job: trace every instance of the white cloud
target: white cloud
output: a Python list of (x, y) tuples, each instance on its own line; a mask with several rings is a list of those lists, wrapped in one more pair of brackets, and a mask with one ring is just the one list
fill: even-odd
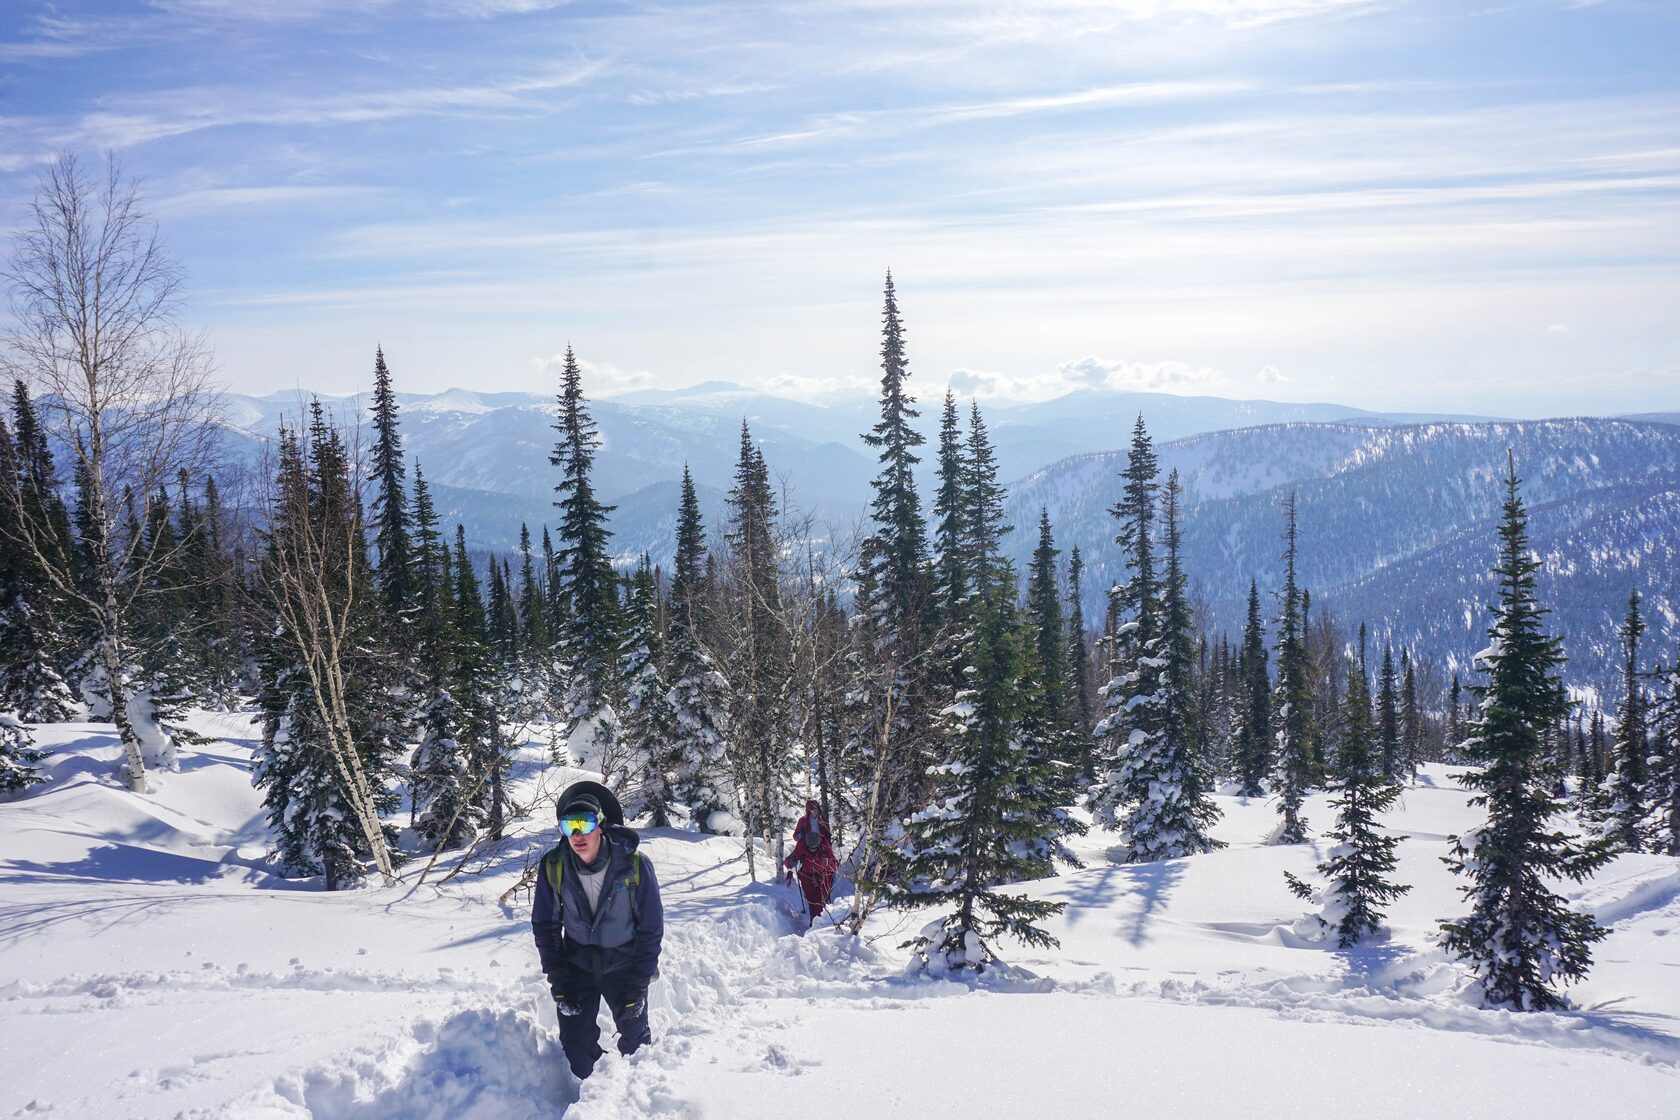
[(1218, 370), (1208, 367), (1194, 367), (1183, 362), (1169, 361), (1154, 363), (1132, 362), (1095, 356), (1088, 356), (1062, 363), (1057, 369), (1063, 378), (1076, 386), (1108, 389), (1116, 391), (1146, 391), (1176, 393), (1190, 393), (1216, 390), (1230, 384), (1229, 379)]
[[(626, 371), (611, 363), (592, 361), (577, 357), (577, 364), (582, 375), (586, 396), (601, 396), (648, 386), (654, 383), (654, 375), (648, 370)], [(551, 384), (557, 384), (564, 368), (565, 354), (561, 353), (533, 360), (532, 364), (544, 380)]]
[(836, 394), (873, 393), (879, 388), (879, 378), (850, 373), (833, 376), (814, 376), (785, 373), (772, 376), (762, 381), (762, 387), (770, 392), (803, 399), (818, 398)]
[(1281, 373), (1275, 366), (1267, 365), (1258, 372), (1257, 378), (1263, 385), (1274, 385), (1284, 383), (1292, 380)]
[(1548, 334), (1557, 335), (1566, 335), (1571, 333), (1571, 329), (1569, 325), (1561, 322), (1557, 322), (1549, 325), (1546, 329)]
[(1062, 362), (1054, 372), (1020, 375), (970, 368), (958, 368), (948, 376), (947, 386), (960, 396), (986, 399), (1045, 400), (1083, 389), (1119, 392), (1215, 393), (1230, 384), (1230, 379), (1216, 369), (1174, 361), (1148, 363), (1089, 356)]

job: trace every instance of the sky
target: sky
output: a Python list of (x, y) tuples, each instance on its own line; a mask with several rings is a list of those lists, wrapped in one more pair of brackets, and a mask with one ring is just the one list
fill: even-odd
[(1668, 0), (1009, 0), (598, 3), (543, 0), (154, 0), (123, 4), (0, 2), (0, 233), (16, 229), (43, 165), (59, 151), (116, 158), (144, 183), (148, 207), (187, 275), (186, 321), (209, 332), (224, 382), (239, 392), (365, 389), (380, 344), (400, 390), (551, 390), (568, 343), (585, 363), (589, 394), (727, 380), (807, 396), (876, 386), (883, 275), (893, 271), (918, 393), (1038, 400), (1086, 387), (1522, 416), (1680, 409), (1680, 5)]

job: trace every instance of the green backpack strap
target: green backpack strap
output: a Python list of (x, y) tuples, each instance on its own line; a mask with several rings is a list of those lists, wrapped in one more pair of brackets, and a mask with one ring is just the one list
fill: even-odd
[(561, 898), (561, 884), (563, 879), (564, 869), (560, 848), (554, 848), (544, 858), (544, 869), (546, 877), (557, 900)]

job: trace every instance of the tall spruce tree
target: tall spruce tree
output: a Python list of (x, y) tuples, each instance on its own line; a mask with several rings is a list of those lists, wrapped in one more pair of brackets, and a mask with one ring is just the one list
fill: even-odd
[[(1028, 621), (1032, 629), (1038, 664), (1042, 674), (1041, 702), (1044, 708), (1043, 720), (1048, 726), (1066, 729), (1068, 673), (1065, 630), (1056, 559), (1061, 553), (1055, 546), (1053, 532), (1047, 509), (1041, 507), (1038, 542), (1030, 563), (1027, 589)], [(1066, 762), (1077, 762), (1077, 758), (1067, 758)]]
[(1650, 778), (1650, 788), (1652, 808), (1650, 841), (1653, 850), (1671, 856), (1680, 856), (1680, 660), (1658, 671), (1660, 684), (1652, 711), (1655, 741)]
[(1400, 731), (1401, 749), (1408, 775), (1414, 777), (1423, 760), (1424, 748), (1424, 721), (1417, 690), (1416, 664), (1409, 650), (1401, 649)]
[(63, 672), (69, 651), (68, 632), (61, 616), (70, 613), (65, 597), (55, 594), (39, 557), (20, 545), (25, 533), (24, 521), (52, 528), (43, 535), (48, 560), (72, 569), (74, 560), (69, 517), (62, 500), (49, 446), (37, 420), (25, 384), (16, 382), (13, 397), (14, 436), (0, 418), (0, 708), (32, 722), (58, 722), (70, 718), (74, 701)]
[(668, 827), (672, 819), (674, 772), (670, 748), (676, 729), (676, 716), (670, 700), (664, 665), (666, 659), (663, 639), (658, 622), (658, 592), (650, 558), (645, 554), (631, 581), (622, 658), (625, 674), (623, 739), (628, 757), (625, 806), (627, 816), (648, 815), (657, 827)]
[(571, 346), (567, 347), (558, 399), (557, 442), (549, 461), (562, 470), (555, 504), (560, 511), (557, 594), (562, 615), (557, 632), (562, 658), (573, 679), (565, 707), (569, 732), (587, 723), (595, 725), (591, 738), (596, 755), (611, 754), (617, 733), (615, 706), (621, 673), (617, 658), (620, 645), (620, 609), (617, 580), (608, 551), (607, 515), (614, 509), (596, 499), (591, 475), (599, 437), (582, 392), (581, 372)]
[[(779, 550), (775, 533), (776, 503), (764, 457), (743, 420), (735, 481), (729, 495), (727, 620), (720, 620), (730, 640), (726, 660), (731, 691), (732, 767), (745, 835), (781, 849), (784, 815), (794, 802), (798, 760), (794, 754), (788, 709), (791, 645), (780, 585)], [(749, 842), (747, 850), (749, 873), (756, 873), (754, 848)]]
[(712, 832), (714, 817), (729, 810), (734, 800), (726, 763), (732, 752), (729, 739), (729, 684), (707, 648), (705, 636), (711, 628), (707, 617), (711, 605), (706, 582), (707, 553), (703, 520), (692, 476), (684, 464), (676, 531), (676, 545), (668, 609), (668, 673), (671, 685), (668, 697), (675, 725), (666, 757), (658, 763), (670, 776), (670, 809), (683, 809), (698, 829)]
[(1311, 668), (1306, 645), (1306, 596), (1296, 581), (1298, 535), (1296, 495), (1292, 492), (1285, 501), (1285, 583), (1277, 631), (1278, 669), (1274, 693), (1274, 775), (1281, 819), (1274, 841), (1283, 844), (1303, 843), (1308, 838), (1307, 822), (1300, 812), (1315, 772), (1313, 749), (1315, 735), (1312, 714)]
[(1623, 654), (1622, 697), (1611, 745), (1612, 767), (1604, 810), (1604, 833), (1621, 851), (1636, 852), (1645, 849), (1648, 831), (1650, 770), (1649, 759), (1651, 752), (1646, 696), (1640, 673), (1639, 644), (1646, 628), (1641, 614), (1639, 593), (1636, 589), (1630, 595), (1627, 612), (1620, 633)]
[(405, 487), (406, 472), (397, 415), (398, 406), (381, 346), (376, 348), (372, 413), (375, 440), (372, 466), (375, 484), (372, 511), (375, 528), (374, 541), (378, 556), (378, 578), (380, 598), (393, 619), (413, 606), (410, 508)]
[(1360, 626), (1358, 662), (1349, 666), (1338, 768), (1331, 781), (1332, 805), (1338, 815), (1329, 835), (1336, 843), (1327, 859), (1317, 864), (1317, 870), (1328, 880), (1321, 892), (1286, 872), (1285, 878), (1296, 895), (1323, 903), (1320, 912), (1307, 918), (1308, 924), (1335, 935), (1338, 947), (1346, 948), (1379, 931), (1386, 905), (1411, 889), (1391, 879), (1397, 865), (1396, 847), (1403, 838), (1378, 831), (1377, 817), (1390, 808), (1402, 789), (1384, 773), (1373, 739), (1371, 700), (1365, 656), (1366, 631)]
[(1063, 688), (1067, 709), (1064, 719), (1072, 727), (1078, 747), (1080, 784), (1088, 786), (1094, 778), (1093, 738), (1092, 732), (1097, 720), (1097, 704), (1087, 637), (1082, 588), (1084, 566), (1079, 546), (1073, 545), (1069, 554), (1067, 603), (1067, 640), (1066, 679)]
[(277, 621), (259, 653), (263, 666), (261, 742), (254, 753), (253, 784), (261, 791), (283, 866), (293, 875), (321, 875), (328, 891), (356, 884), (363, 876), (362, 859), (370, 855), (388, 877), (394, 830), (377, 818), (391, 804), (381, 772), (383, 754), (365, 733), (369, 713), (348, 706), (347, 697), (362, 695), (357, 636), (365, 624), (366, 587), (359, 501), (349, 476), (342, 441), (327, 427), (317, 401), (306, 439), (283, 427), (278, 439), (278, 468), (269, 520), (263, 591)]
[(1547, 884), (1548, 879), (1585, 880), (1610, 857), (1606, 844), (1583, 841), (1551, 826), (1552, 818), (1564, 808), (1552, 793), (1542, 756), (1544, 734), (1567, 710), (1557, 679), (1563, 663), (1560, 640), (1543, 632), (1545, 613), (1535, 597), (1535, 576), (1541, 566), (1529, 548), (1527, 514), (1513, 460), (1509, 460), (1496, 577), (1500, 601), (1491, 608), (1490, 645), (1475, 658), (1486, 679), (1472, 688), (1480, 703), (1465, 747), (1470, 761), (1482, 766), (1457, 778), (1475, 792), (1470, 804), (1487, 810), (1486, 822), (1453, 840), (1452, 855), (1443, 858), (1453, 872), (1469, 880), (1460, 888), (1472, 911), (1462, 919), (1441, 922), (1444, 947), (1471, 965), (1487, 1006), (1541, 1011), (1565, 1006), (1554, 985), (1582, 979), (1591, 965), (1591, 946), (1609, 933), (1590, 914), (1574, 911)]
[(1115, 541), (1120, 545), (1127, 578), (1110, 588), (1109, 680), (1101, 691), (1105, 713), (1094, 732), (1098, 745), (1097, 779), (1092, 788), (1090, 804), (1095, 820), (1104, 828), (1119, 828), (1128, 809), (1148, 792), (1136, 783), (1141, 773), (1129, 764), (1133, 753), (1160, 733), (1162, 712), (1154, 687), (1159, 667), (1160, 595), (1154, 569), (1153, 527), (1159, 464), (1141, 414), (1134, 425), (1121, 500), (1108, 511), (1121, 522)]
[(1251, 579), (1245, 626), (1238, 664), (1240, 712), (1236, 744), (1235, 772), (1243, 796), (1258, 797), (1264, 794), (1263, 781), (1271, 771), (1272, 745), (1272, 691), (1257, 582)]
[(930, 599), (926, 530), (914, 475), (924, 437), (913, 425), (918, 413), (907, 383), (910, 375), (903, 326), (890, 271), (885, 282), (882, 319), (880, 418), (862, 439), (878, 453), (879, 471), (873, 480), (867, 533), (860, 545), (855, 581), (855, 642), (849, 658), (851, 685), (847, 692), (849, 785), (857, 800), (855, 811), (861, 828), (862, 857), (855, 874), (861, 889), (848, 929), (859, 931), (880, 883), (878, 858), (896, 821), (918, 800), (930, 754), (931, 702), (926, 657)]
[(1182, 493), (1176, 470), (1170, 474), (1163, 492), (1162, 525), (1165, 560), (1156, 640), (1138, 660), (1127, 705), (1133, 729), (1117, 775), (1117, 784), (1126, 791), (1127, 811), (1122, 823), (1127, 862), (1146, 862), (1206, 852), (1223, 845), (1207, 833), (1220, 814), (1211, 797), (1211, 775), (1195, 750), (1198, 714), (1194, 702), (1193, 675), (1195, 654), (1191, 644), (1191, 615), (1185, 592), (1188, 579), (1182, 569), (1179, 503)]
[(1403, 755), (1400, 725), (1399, 688), (1391, 642), (1385, 642), (1377, 698), (1377, 717), (1380, 766), (1385, 776), (1392, 781), (1398, 779), (1403, 768)]
[(995, 941), (1009, 936), (1033, 947), (1054, 947), (1058, 941), (1037, 924), (1061, 911), (1067, 905), (998, 890), (998, 885), (1042, 874), (1042, 847), (1053, 835), (1036, 807), (1033, 791), (1053, 783), (1031, 761), (1033, 754), (1019, 736), (1025, 700), (1018, 684), (1024, 672), (1021, 633), (1014, 620), (1013, 595), (981, 602), (968, 636), (965, 686), (941, 715), (947, 756), (930, 769), (931, 796), (927, 805), (905, 819), (905, 840), (889, 854), (893, 904), (907, 908), (938, 907), (943, 913), (902, 946), (912, 949), (921, 967), (936, 975), (971, 969), (982, 973), (996, 958)]

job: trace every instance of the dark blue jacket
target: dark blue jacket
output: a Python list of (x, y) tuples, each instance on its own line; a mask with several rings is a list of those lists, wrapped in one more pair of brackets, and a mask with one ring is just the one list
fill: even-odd
[(571, 900), (571, 914), (589, 914), (578, 872), (579, 863), (566, 842), (549, 851), (539, 872), (533, 898), (532, 927), (543, 971), (551, 980), (568, 971), (585, 973), (598, 978), (611, 972), (649, 980), (657, 975), (663, 932), (663, 906), (651, 861), (638, 854), (639, 838), (634, 831), (619, 825), (604, 826), (608, 864), (600, 902), (604, 908), (614, 892), (626, 891), (631, 901), (632, 934), (626, 944), (609, 946), (585, 943), (593, 939), (585, 929), (566, 930), (568, 908), (555, 894), (548, 872), (550, 860), (562, 860), (561, 889)]

